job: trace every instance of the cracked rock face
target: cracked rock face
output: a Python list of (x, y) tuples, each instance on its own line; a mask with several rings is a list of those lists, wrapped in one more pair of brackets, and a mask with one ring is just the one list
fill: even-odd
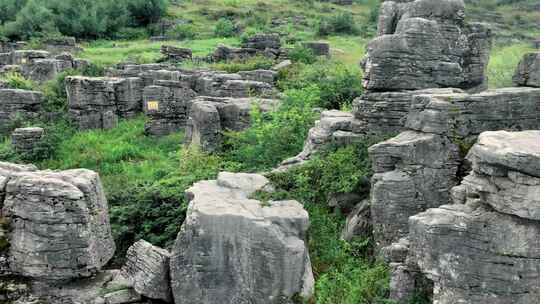
[(101, 269), (113, 255), (115, 247), (110, 228), (107, 203), (99, 177), (95, 172), (82, 169), (58, 172), (46, 171), (36, 171), (32, 168), (17, 166), (0, 162), (0, 186), (3, 199), (2, 206), (2, 214), (10, 223), (8, 259), (11, 271), (15, 274), (36, 279), (58, 280), (87, 277)]
[(128, 250), (126, 256), (126, 264), (122, 269), (123, 276), (131, 283), (134, 290), (139, 294), (152, 299), (160, 299), (169, 303), (172, 302), (172, 295), (170, 285), (169, 267), (170, 261), (170, 254), (167, 250), (154, 246), (142, 239), (131, 246)]
[(491, 39), (491, 34), (486, 28), (478, 24), (467, 24), (464, 19), (464, 4), (462, 0), (417, 0), (413, 1), (384, 1), (381, 6), (378, 30), (378, 36), (367, 45), (367, 54), (363, 64), (365, 72), (364, 81), (365, 88), (369, 90), (410, 90), (449, 87), (477, 90), (485, 88), (486, 80), (484, 74), (488, 61)]
[(5, 132), (10, 124), (19, 118), (26, 119), (33, 119), (38, 117), (42, 108), (43, 94), (39, 92), (16, 89), (0, 89), (0, 132)]
[(453, 192), (455, 205), (447, 205), (421, 213), (410, 218), (410, 249), (409, 258), (413, 260), (424, 274), (434, 282), (434, 303), (446, 304), (461, 303), (513, 303), (528, 304), (537, 303), (540, 296), (540, 287), (537, 282), (540, 271), (540, 229), (538, 195), (540, 188), (539, 160), (540, 150), (540, 131), (502, 132), (486, 132), (480, 135), (478, 142), (471, 150), (469, 157), (473, 164), (473, 170)]
[(305, 238), (309, 223), (308, 214), (298, 202), (292, 201), (263, 202), (250, 198), (257, 190), (261, 190), (268, 186), (268, 181), (265, 177), (255, 174), (237, 174), (222, 172), (216, 180), (199, 182), (187, 191), (187, 196), (191, 199), (186, 218), (172, 251), (171, 264), (172, 287), (175, 303), (180, 304), (195, 303), (199, 304), (244, 303), (264, 304), (273, 303), (290, 303), (292, 297), (298, 294), (305, 297), (310, 297), (313, 285), (313, 277)]
[(520, 86), (540, 87), (540, 53), (529, 53), (524, 55), (517, 68), (514, 76), (513, 81), (515, 85)]

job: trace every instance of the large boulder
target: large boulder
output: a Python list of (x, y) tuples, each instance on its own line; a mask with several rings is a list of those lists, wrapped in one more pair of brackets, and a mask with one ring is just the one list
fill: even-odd
[(472, 149), (469, 155), (473, 165), (473, 170), (458, 187), (454, 188), (454, 205), (447, 205), (410, 217), (410, 240), (409, 259), (415, 262), (421, 271), (434, 282), (434, 303), (446, 304), (461, 303), (495, 304), (512, 303), (530, 304), (537, 303), (540, 296), (540, 287), (537, 280), (540, 275), (540, 229), (538, 195), (540, 188), (539, 160), (540, 150), (540, 131), (525, 131), (516, 133), (504, 132), (487, 132), (480, 135), (478, 142)]
[(14, 130), (11, 135), (11, 139), (12, 145), (15, 151), (23, 155), (28, 155), (34, 152), (37, 147), (42, 143), (45, 132), (43, 128), (37, 127), (31, 127), (29, 128), (18, 128)]
[(6, 163), (0, 163), (0, 192), (2, 215), (9, 224), (9, 247), (8, 254), (10, 270), (15, 274), (31, 278), (50, 280), (63, 280), (90, 276), (100, 270), (114, 254), (115, 247), (109, 222), (107, 201), (98, 174), (92, 171), (81, 169), (58, 172), (48, 171), (36, 171), (35, 168), (17, 166)]
[(126, 263), (122, 270), (122, 274), (131, 284), (134, 290), (139, 294), (149, 298), (162, 300), (168, 302), (172, 302), (172, 295), (170, 285), (169, 266), (170, 268), (170, 254), (167, 250), (154, 246), (142, 239), (131, 246), (128, 250), (126, 256)]
[(308, 298), (312, 293), (313, 279), (307, 246), (305, 239), (309, 223), (308, 214), (297, 201), (276, 201), (264, 202), (251, 198), (256, 191), (268, 188), (268, 181), (265, 177), (255, 174), (237, 174), (224, 172), (219, 174), (217, 180), (199, 182), (187, 191), (187, 195), (190, 200), (186, 219), (176, 241), (171, 258), (171, 274), (174, 299), (176, 304), (252, 303), (256, 304), (291, 303), (291, 298), (299, 295)]
[(486, 88), (485, 70), (487, 66), (491, 41), (490, 31), (485, 27), (479, 24), (466, 24), (465, 19), (465, 6), (462, 0), (417, 0), (413, 1), (386, 1), (382, 3), (377, 37), (368, 44), (366, 57), (363, 63), (364, 71), (364, 87), (369, 90), (412, 90), (443, 87), (453, 87), (471, 90), (480, 90)]

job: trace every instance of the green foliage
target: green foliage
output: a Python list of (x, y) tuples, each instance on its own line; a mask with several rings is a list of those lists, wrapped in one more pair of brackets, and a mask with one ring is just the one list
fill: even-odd
[(302, 89), (295, 89), (287, 91), (281, 105), (276, 111), (265, 114), (256, 108), (251, 112), (252, 122), (252, 127), (242, 132), (232, 132), (227, 134), (224, 158), (237, 164), (237, 169), (244, 171), (258, 171), (270, 169), (286, 158), (296, 154), (301, 151), (307, 132), (312, 126), (316, 116), (312, 109), (314, 104), (319, 103), (320, 91), (315, 85)]
[(214, 28), (214, 35), (217, 37), (230, 37), (234, 36), (237, 30), (235, 24), (230, 20), (226, 18), (222, 18), (220, 19), (219, 19)]
[(167, 31), (167, 37), (174, 39), (181, 40), (195, 39), (197, 36), (196, 28), (191, 24), (185, 23), (187, 24), (179, 24), (173, 27), (171, 30)]
[(145, 26), (150, 23), (158, 21), (160, 17), (164, 15), (168, 5), (167, 0), (120, 0), (116, 1), (104, 0), (87, 1), (83, 0), (50, 0), (46, 1), (34, 0), (29, 0), (24, 3), (16, 3), (11, 0), (6, 0), (10, 2), (6, 5), (15, 18), (6, 18), (2, 30), (5, 36), (14, 39), (28, 39), (34, 37), (43, 37), (64, 35), (82, 38), (114, 37), (121, 38), (130, 38), (143, 36), (144, 30), (131, 30), (126, 28), (132, 26)]
[(7, 73), (1, 77), (2, 78), (0, 79), (6, 83), (8, 87), (15, 89), (29, 90), (33, 90), (36, 85), (32, 81), (25, 78), (20, 73), (16, 72), (9, 72)]
[(316, 31), (319, 36), (327, 36), (333, 34), (358, 34), (358, 29), (354, 17), (351, 12), (343, 12), (331, 16), (327, 16), (323, 17), (317, 21), (316, 26)]
[(500, 47), (496, 47), (492, 52), (488, 68), (488, 79), (490, 88), (495, 88), (508, 87), (512, 86), (512, 78), (520, 60), (522, 59), (524, 54), (533, 51), (527, 44), (515, 44), (515, 45)]
[(321, 94), (318, 103), (314, 106), (330, 109), (337, 109), (348, 108), (356, 97), (358, 97), (363, 93), (361, 74), (355, 69), (351, 69), (341, 62), (324, 60), (308, 66), (303, 65), (299, 65), (285, 73), (279, 83), (279, 87), (283, 89), (297, 89), (308, 86), (317, 86)]
[(304, 47), (300, 45), (296, 45), (289, 53), (289, 58), (294, 62), (298, 62), (306, 64), (311, 64), (315, 63), (317, 59), (312, 50), (308, 48)]

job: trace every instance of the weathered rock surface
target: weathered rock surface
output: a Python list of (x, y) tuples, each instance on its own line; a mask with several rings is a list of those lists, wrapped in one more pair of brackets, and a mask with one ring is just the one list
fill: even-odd
[(29, 154), (33, 152), (36, 148), (42, 141), (45, 133), (43, 128), (35, 127), (29, 128), (19, 128), (14, 130), (11, 135), (11, 142), (14, 150), (21, 154)]
[(161, 53), (167, 60), (180, 61), (187, 60), (191, 60), (192, 58), (192, 50), (188, 48), (181, 48), (168, 45), (162, 45), (161, 48)]
[(36, 279), (59, 280), (87, 277), (95, 273), (105, 265), (113, 255), (115, 246), (112, 237), (109, 223), (107, 203), (99, 177), (95, 172), (82, 169), (58, 172), (46, 171), (36, 171), (34, 167), (20, 166), (7, 163), (0, 163), (0, 186), (2, 214), (10, 224), (8, 257), (10, 269), (14, 274)]
[(257, 190), (261, 190), (268, 186), (268, 180), (261, 175), (246, 174), (220, 173), (217, 180), (198, 182), (186, 192), (190, 201), (187, 217), (178, 236), (171, 258), (171, 268), (172, 286), (175, 303), (257, 303), (289, 303), (291, 297), (297, 294), (307, 297), (312, 293), (313, 280), (308, 251), (305, 241), (306, 234), (309, 224), (308, 214), (297, 201), (282, 201), (265, 203), (250, 198)]
[(181, 82), (171, 81), (167, 82), (161, 82), (162, 85), (156, 85), (145, 87), (143, 92), (144, 112), (149, 119), (145, 127), (146, 133), (158, 136), (163, 136), (180, 130), (185, 127), (188, 117), (188, 111), (192, 101), (197, 95), (190, 87)]
[(211, 58), (215, 61), (222, 61), (245, 60), (257, 56), (263, 56), (272, 59), (282, 58), (287, 56), (287, 50), (281, 47), (281, 43), (279, 35), (275, 34), (256, 34), (248, 38), (242, 44), (240, 48), (236, 48), (223, 45), (218, 45)]
[(517, 68), (513, 80), (514, 84), (518, 86), (523, 86), (540, 87), (540, 53), (529, 53), (524, 55)]
[(368, 236), (372, 234), (372, 229), (370, 201), (367, 199), (361, 202), (355, 206), (355, 208), (351, 211), (347, 217), (345, 226), (341, 234), (341, 238), (348, 241), (352, 240), (354, 237), (363, 236)]
[(140, 78), (117, 78), (95, 77), (71, 76), (65, 78), (68, 100), (69, 116), (74, 123), (81, 129), (107, 129), (114, 128), (117, 124), (119, 118), (129, 118), (134, 116), (142, 111), (142, 82)]
[(6, 132), (11, 123), (18, 119), (34, 119), (38, 117), (42, 107), (43, 94), (39, 92), (15, 89), (0, 89), (0, 132)]
[[(487, 132), (480, 135), (478, 142), (472, 149), (469, 155), (473, 165), (473, 171), (454, 192), (455, 204), (442, 206), (414, 216), (410, 218), (410, 244), (409, 259), (415, 262), (421, 271), (434, 282), (434, 303), (446, 304), (455, 303), (537, 303), (540, 296), (540, 290), (537, 279), (540, 274), (539, 242), (540, 224), (537, 215), (539, 206), (537, 200), (540, 189), (540, 177), (537, 170), (532, 169), (540, 166), (538, 162), (540, 135), (540, 131), (525, 131), (516, 133), (502, 132)], [(519, 160), (528, 161), (529, 166), (525, 168)]]
[(461, 94), (421, 95), (414, 97), (411, 110), (405, 125), (410, 129), (394, 138), (371, 147), (370, 152), (375, 173), (372, 180), (371, 207), (376, 241), (382, 247), (389, 245), (408, 234), (407, 218), (427, 209), (450, 203), (450, 191), (457, 183), (464, 164), (464, 154), (482, 131), (493, 130), (527, 130), (540, 128), (539, 104), (540, 90), (532, 88), (509, 88), (488, 91), (477, 94)]
[(250, 113), (254, 106), (258, 107), (262, 112), (268, 112), (276, 109), (279, 105), (279, 101), (270, 99), (236, 98), (199, 97), (194, 99), (190, 108), (186, 132), (186, 144), (199, 146), (203, 151), (214, 152), (219, 148), (222, 141), (222, 132), (227, 130), (232, 131), (241, 131), (247, 128), (251, 125), (251, 117)]
[(377, 37), (368, 44), (366, 57), (363, 63), (364, 71), (364, 87), (369, 90), (413, 90), (444, 87), (453, 87), (477, 91), (486, 87), (485, 70), (488, 62), (491, 39), (491, 34), (489, 30), (480, 24), (467, 24), (464, 20), (464, 4), (462, 0), (417, 0), (415, 1), (386, 1), (382, 3)]
[(170, 254), (168, 251), (155, 246), (143, 240), (139, 240), (128, 249), (126, 256), (126, 264), (122, 269), (122, 273), (126, 280), (130, 282), (134, 290), (139, 294), (152, 299), (160, 299), (168, 302), (172, 302), (172, 294), (170, 286), (170, 277), (169, 273), (170, 261)]

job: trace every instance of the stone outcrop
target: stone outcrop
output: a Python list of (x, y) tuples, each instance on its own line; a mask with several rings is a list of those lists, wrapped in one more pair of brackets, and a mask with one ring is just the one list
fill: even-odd
[(480, 135), (478, 142), (470, 151), (468, 158), (472, 163), (472, 172), (464, 179), (462, 184), (453, 189), (454, 205), (446, 205), (421, 213), (410, 218), (410, 244), (407, 263), (412, 264), (434, 283), (433, 301), (440, 304), (467, 303), (536, 303), (540, 297), (540, 290), (537, 279), (540, 271), (539, 249), (540, 217), (538, 194), (540, 190), (540, 131), (512, 132), (486, 132)]
[(312, 51), (315, 56), (324, 56), (329, 57), (331, 56), (330, 51), (330, 47), (329, 43), (323, 42), (306, 42), (302, 43), (303, 47), (308, 49)]
[[(258, 72), (231, 74), (216, 72), (203, 72), (196, 80), (195, 90), (200, 96), (223, 97), (271, 97), (277, 94), (275, 90), (272, 82), (267, 82), (269, 77), (266, 75), (276, 75), (268, 71), (268, 73), (259, 71)], [(253, 79), (258, 79), (259, 81)]]
[(32, 153), (42, 143), (45, 133), (43, 128), (37, 127), (33, 127), (29, 128), (18, 128), (14, 130), (11, 135), (11, 140), (12, 146), (15, 151), (23, 155), (27, 155)]
[(134, 116), (142, 111), (142, 82), (140, 78), (111, 78), (97, 77), (71, 76), (65, 80), (68, 99), (69, 117), (81, 129), (91, 129), (96, 128), (107, 129), (114, 128), (117, 124), (119, 118), (129, 118)]
[(368, 44), (366, 57), (363, 63), (364, 71), (364, 87), (369, 90), (414, 90), (431, 88), (452, 87), (478, 91), (486, 87), (485, 70), (488, 62), (491, 40), (491, 32), (480, 24), (467, 24), (464, 19), (466, 11), (462, 0), (416, 0), (414, 1), (384, 1), (381, 6), (377, 37)]
[(7, 163), (0, 163), (0, 191), (2, 215), (9, 223), (9, 247), (7, 254), (11, 273), (29, 278), (47, 280), (63, 280), (91, 276), (101, 269), (113, 255), (115, 246), (112, 237), (109, 222), (107, 201), (98, 174), (88, 170), (81, 169), (58, 172), (48, 171), (38, 171), (32, 167), (15, 165)]
[(457, 184), (467, 165), (462, 158), (481, 132), (491, 130), (527, 130), (540, 128), (539, 104), (540, 90), (532, 88), (509, 88), (489, 91), (477, 94), (460, 94), (420, 95), (413, 98), (412, 109), (406, 123), (408, 130), (389, 140), (373, 146), (369, 149), (375, 174), (372, 179), (371, 202), (371, 212), (374, 228), (375, 238), (380, 248), (389, 245), (408, 234), (407, 218), (427, 209), (450, 203), (450, 190)]
[(19, 119), (29, 120), (37, 118), (42, 110), (43, 94), (39, 92), (16, 89), (0, 89), (0, 132), (6, 132), (13, 122)]
[(257, 56), (261, 56), (273, 59), (283, 58), (287, 56), (288, 51), (282, 47), (279, 35), (275, 34), (255, 34), (242, 43), (240, 48), (231, 47), (223, 45), (219, 45), (215, 50), (212, 56), (213, 61), (217, 62), (222, 61), (245, 60)]
[(144, 113), (149, 119), (145, 127), (146, 133), (151, 135), (162, 136), (178, 131), (185, 127), (188, 117), (188, 110), (192, 101), (197, 95), (190, 87), (181, 82), (173, 81), (163, 82), (159, 85), (154, 85), (145, 87), (143, 93)]
[(514, 76), (513, 81), (515, 85), (520, 86), (540, 87), (540, 53), (529, 53), (524, 55), (517, 68)]
[(122, 270), (123, 275), (133, 288), (136, 293), (152, 299), (159, 299), (168, 302), (172, 302), (172, 294), (170, 286), (170, 277), (169, 273), (170, 255), (168, 251), (155, 246), (143, 240), (139, 240), (128, 249), (126, 256), (126, 263)]
[(83, 69), (89, 65), (88, 61), (81, 59), (74, 58), (70, 53), (64, 52), (56, 53), (56, 55), (44, 50), (18, 50), (6, 53), (0, 53), (0, 70), (3, 74), (9, 71), (14, 71), (18, 72), (28, 79), (41, 83), (55, 78), (60, 73), (72, 69)]
[(222, 141), (222, 132), (227, 131), (241, 131), (247, 128), (251, 125), (251, 110), (256, 106), (263, 112), (268, 112), (276, 109), (280, 101), (269, 99), (243, 98), (198, 97), (194, 99), (190, 107), (189, 116), (186, 132), (186, 144), (199, 146), (203, 151), (212, 152), (218, 150)]
[(191, 60), (193, 56), (192, 54), (192, 50), (188, 48), (184, 48), (176, 47), (168, 45), (162, 45), (161, 48), (161, 53), (165, 58), (166, 60), (177, 61)]
[(198, 182), (186, 192), (190, 201), (186, 219), (179, 234), (172, 252), (171, 263), (172, 287), (175, 303), (209, 303), (290, 303), (293, 296), (298, 295), (309, 297), (312, 291), (313, 279), (305, 237), (309, 224), (308, 214), (297, 201), (289, 201), (263, 202), (250, 198), (256, 191), (265, 189), (268, 185), (268, 180), (261, 175), (247, 174), (220, 173), (217, 180)]

